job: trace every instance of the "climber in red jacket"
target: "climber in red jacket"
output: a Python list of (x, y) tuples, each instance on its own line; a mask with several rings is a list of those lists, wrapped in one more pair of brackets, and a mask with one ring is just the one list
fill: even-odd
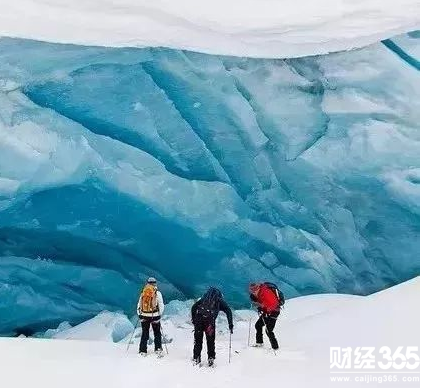
[(276, 324), (276, 321), (280, 313), (280, 309), (284, 302), (284, 297), (275, 284), (266, 282), (261, 284), (255, 283), (249, 285), (250, 298), (257, 306), (259, 314), (259, 318), (255, 325), (256, 331), (256, 346), (259, 347), (263, 346), (263, 327), (266, 326), (266, 333), (274, 350), (278, 350), (279, 346), (277, 340), (273, 331)]

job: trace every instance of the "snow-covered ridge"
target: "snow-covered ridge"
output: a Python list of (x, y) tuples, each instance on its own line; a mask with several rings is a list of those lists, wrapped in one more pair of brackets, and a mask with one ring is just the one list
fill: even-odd
[(301, 1), (287, 0), (216, 0), (212, 2), (197, 2), (193, 0), (170, 1), (166, 0), (89, 0), (82, 2), (59, 0), (22, 0), (18, 1), (0, 0), (0, 36), (16, 37), (55, 42), (107, 46), (161, 46), (209, 53), (251, 57), (286, 58), (320, 54), (362, 47), (397, 34), (417, 29), (419, 25), (419, 0), (358, 0), (354, 1), (338, 0), (305, 0)]

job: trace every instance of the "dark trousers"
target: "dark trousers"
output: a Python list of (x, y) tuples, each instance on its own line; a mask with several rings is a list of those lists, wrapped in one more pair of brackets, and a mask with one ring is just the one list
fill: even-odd
[(277, 319), (281, 311), (277, 311), (269, 314), (262, 313), (259, 318), (255, 325), (256, 331), (256, 341), (259, 345), (263, 343), (263, 327), (266, 326), (266, 333), (270, 341), (271, 345), (274, 350), (279, 348), (277, 340), (273, 331), (276, 324)]
[(141, 353), (147, 353), (147, 345), (149, 338), (149, 334), (150, 326), (152, 325), (154, 336), (154, 340), (155, 350), (159, 350), (162, 349), (160, 317), (142, 317), (141, 320), (142, 333), (140, 342), (139, 351)]
[(203, 344), (203, 336), (205, 332), (207, 347), (208, 358), (213, 358), (214, 360), (216, 355), (215, 350), (215, 321), (210, 321), (201, 320), (195, 323), (194, 330), (194, 343), (193, 358), (196, 359), (200, 358), (202, 350)]

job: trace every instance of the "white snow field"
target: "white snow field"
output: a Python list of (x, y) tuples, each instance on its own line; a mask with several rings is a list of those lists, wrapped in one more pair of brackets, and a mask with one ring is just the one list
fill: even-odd
[[(172, 302), (168, 309), (174, 313), (163, 320), (165, 334), (173, 339), (168, 345), (169, 355), (159, 360), (153, 354), (143, 359), (137, 353), (138, 334), (128, 353), (126, 349), (127, 337), (119, 343), (112, 342), (117, 334), (129, 331), (125, 316), (106, 312), (83, 324), (70, 329), (68, 325), (63, 325), (65, 329), (53, 336), (69, 340), (51, 339), (1, 338), (0, 343), (1, 382), (3, 387), (61, 388), (114, 387), (137, 388), (151, 386), (168, 388), (189, 387), (291, 387), (327, 387), (340, 384), (329, 380), (342, 375), (331, 375), (329, 362), (330, 346), (389, 346), (393, 351), (399, 346), (419, 346), (419, 277), (405, 283), (367, 297), (336, 294), (307, 296), (288, 300), (282, 317), (278, 322), (276, 330), (282, 348), (275, 356), (269, 347), (258, 349), (247, 346), (248, 319), (256, 314), (249, 311), (237, 311), (231, 363), (228, 363), (228, 334), (222, 315), (219, 320), (217, 346), (217, 365), (215, 369), (193, 367), (190, 361), (192, 341), (192, 327), (189, 322), (188, 312), (189, 302)], [(418, 374), (402, 374), (387, 370), (388, 375), (396, 376), (397, 383), (370, 382), (367, 386), (417, 387), (420, 383), (402, 381), (418, 378)], [(365, 385), (354, 381), (355, 375), (348, 375), (353, 381), (341, 383), (345, 387), (357, 387)], [(367, 371), (361, 371), (358, 376), (367, 375)], [(381, 374), (375, 374), (375, 379), (382, 378)]]
[(201, 2), (193, 0), (90, 0), (80, 1), (58, 0), (0, 0), (0, 36), (25, 38), (62, 43), (72, 43), (84, 45), (117, 46), (161, 46), (209, 53), (251, 57), (286, 58), (328, 53), (362, 47), (383, 39), (419, 28), (419, 0), (301, 0), (217, 0), (210, 2)]

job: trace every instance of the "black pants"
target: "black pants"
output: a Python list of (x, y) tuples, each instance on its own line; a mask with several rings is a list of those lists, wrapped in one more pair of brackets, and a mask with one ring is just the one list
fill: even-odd
[(216, 355), (215, 350), (215, 321), (201, 319), (197, 322), (195, 322), (194, 331), (194, 343), (193, 358), (196, 359), (200, 358), (202, 350), (203, 344), (203, 336), (205, 332), (207, 347), (208, 358), (213, 358), (214, 360)]
[(141, 353), (147, 353), (147, 345), (149, 338), (149, 334), (150, 326), (152, 325), (154, 336), (154, 340), (155, 350), (159, 350), (162, 349), (160, 317), (142, 317), (141, 320), (142, 333), (140, 342), (139, 351)]
[(279, 347), (277, 340), (273, 331), (276, 324), (277, 319), (281, 311), (277, 311), (269, 314), (262, 313), (259, 318), (255, 325), (256, 331), (256, 341), (259, 345), (263, 343), (263, 327), (266, 326), (266, 334), (268, 335), (271, 345), (273, 349), (278, 349)]

